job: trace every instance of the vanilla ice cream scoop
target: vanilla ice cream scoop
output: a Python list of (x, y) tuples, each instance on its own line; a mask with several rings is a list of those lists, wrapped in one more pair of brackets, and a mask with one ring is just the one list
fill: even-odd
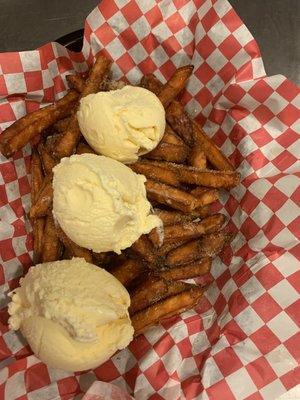
[(126, 347), (133, 338), (133, 329), (128, 314), (128, 308), (130, 304), (130, 298), (128, 293), (121, 283), (112, 275), (106, 271), (80, 258), (71, 259), (41, 264), (31, 268), (25, 277), (21, 279), (20, 286), (11, 293), (12, 300), (8, 308), (10, 316), (9, 321), (10, 328), (16, 330), (20, 329), (36, 356), (51, 367), (72, 371), (84, 370), (96, 367), (107, 360), (119, 349)]
[(54, 174), (53, 183), (53, 212), (55, 219), (69, 238), (79, 245), (97, 252), (113, 251), (117, 253), (133, 244), (142, 234), (149, 233), (152, 229), (161, 225), (161, 220), (157, 216), (150, 214), (151, 206), (146, 197), (145, 182), (145, 176), (136, 174), (124, 164), (110, 158), (93, 154), (84, 154), (82, 155), (74, 155), (68, 158), (63, 158), (59, 164), (53, 169)]
[(77, 116), (81, 132), (89, 144), (97, 153), (105, 155), (125, 163), (130, 163), (136, 161), (139, 155), (149, 152), (155, 148), (163, 136), (165, 128), (165, 113), (164, 108), (157, 96), (148, 90), (140, 87), (130, 86), (125, 86), (124, 88), (107, 92), (100, 92), (89, 95), (81, 99)]

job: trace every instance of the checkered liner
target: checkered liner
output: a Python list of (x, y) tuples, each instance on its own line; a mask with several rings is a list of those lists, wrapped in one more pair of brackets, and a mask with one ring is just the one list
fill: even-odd
[(242, 174), (243, 180), (239, 187), (223, 195), (221, 208), (231, 219), (232, 229), (238, 232), (230, 251), (225, 252), (222, 262), (216, 259), (212, 271), (215, 280), (199, 307), (149, 330), (99, 368), (85, 373), (73, 374), (48, 368), (32, 355), (23, 338), (17, 333), (9, 331), (7, 325), (7, 293), (15, 287), (32, 262), (32, 237), (30, 224), (26, 216), (29, 209), (29, 173), (31, 146), (27, 146), (9, 161), (1, 156), (0, 197), (0, 252), (2, 260), (0, 275), (2, 309), (1, 314), (0, 358), (3, 366), (0, 376), (0, 397), (7, 399), (70, 399), (85, 391), (96, 380), (112, 382), (138, 399), (274, 399), (299, 382), (300, 336), (299, 332), (300, 232), (299, 206), (300, 202), (299, 167), (299, 89), (281, 75), (266, 77), (259, 50), (252, 36), (226, 0), (179, 0), (175, 1), (133, 0), (104, 0), (86, 19), (83, 51), (75, 55), (58, 44), (50, 43), (35, 51), (0, 54), (0, 117), (2, 130), (26, 113), (62, 96), (66, 89), (65, 75), (77, 71), (84, 71), (99, 51), (108, 54), (114, 61), (114, 78), (124, 76), (132, 83), (137, 83), (143, 74), (153, 72), (163, 81), (169, 78), (176, 67), (189, 63), (195, 64), (194, 73), (182, 98), (190, 111)]

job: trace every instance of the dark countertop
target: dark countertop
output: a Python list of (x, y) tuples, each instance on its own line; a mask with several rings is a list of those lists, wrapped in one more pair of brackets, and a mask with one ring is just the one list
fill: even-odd
[[(34, 49), (44, 43), (81, 28), (86, 15), (98, 4), (100, 0), (0, 0), (0, 35), (1, 39), (0, 52)], [(282, 73), (300, 86), (300, 0), (229, 0), (260, 45), (266, 69), (268, 75)]]

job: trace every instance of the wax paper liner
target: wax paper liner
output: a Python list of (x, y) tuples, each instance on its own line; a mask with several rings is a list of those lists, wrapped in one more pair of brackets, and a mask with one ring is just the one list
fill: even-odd
[(62, 399), (79, 398), (95, 380), (111, 382), (137, 399), (274, 399), (299, 382), (299, 306), (299, 257), (299, 200), (299, 89), (281, 75), (266, 77), (258, 45), (226, 0), (163, 1), (143, 0), (135, 1), (105, 0), (86, 18), (83, 53), (73, 54), (58, 44), (50, 43), (34, 51), (0, 54), (0, 117), (2, 130), (27, 112), (62, 96), (66, 89), (65, 75), (74, 71), (84, 71), (99, 51), (108, 54), (114, 61), (114, 78), (125, 76), (130, 82), (137, 83), (143, 74), (153, 72), (163, 81), (169, 78), (177, 66), (193, 63), (195, 68), (182, 99), (190, 111), (242, 174), (242, 184), (229, 193), (223, 192), (221, 209), (231, 218), (231, 228), (238, 233), (230, 249), (224, 253), (223, 261), (215, 260), (212, 271), (215, 280), (198, 308), (167, 321), (134, 340), (129, 347), (95, 370), (76, 375), (48, 368), (33, 356), (20, 335), (9, 331), (7, 325), (7, 292), (14, 288), (31, 263), (32, 238), (30, 224), (26, 216), (29, 209), (29, 173), (31, 146), (27, 146), (9, 161), (1, 156), (0, 199), (0, 248), (2, 263), (0, 274), (2, 311), (1, 316), (0, 354), (2, 361), (0, 399)]

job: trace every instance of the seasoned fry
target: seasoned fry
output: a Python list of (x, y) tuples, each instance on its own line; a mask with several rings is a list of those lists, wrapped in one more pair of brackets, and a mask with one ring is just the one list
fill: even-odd
[(60, 120), (56, 122), (53, 126), (54, 130), (60, 133), (64, 132), (65, 130), (68, 126), (70, 122), (70, 117), (66, 117), (66, 118)]
[(183, 89), (187, 80), (192, 73), (193, 69), (193, 65), (187, 65), (177, 69), (170, 79), (162, 88), (158, 95), (158, 97), (165, 108), (172, 102)]
[(177, 187), (181, 185), (175, 173), (174, 172), (167, 169), (156, 166), (148, 162), (139, 161), (135, 163), (130, 165), (131, 169), (135, 172), (139, 174), (142, 174), (146, 176), (146, 178), (151, 179), (155, 181), (161, 182), (169, 185)]
[(188, 164), (192, 166), (202, 170), (205, 170), (207, 165), (206, 162), (206, 157), (204, 153), (199, 145), (194, 145), (188, 157)]
[(57, 235), (55, 224), (52, 215), (48, 215), (46, 218), (43, 241), (42, 256), (42, 262), (46, 262), (55, 261), (59, 259), (62, 249), (62, 247)]
[(137, 286), (130, 294), (131, 304), (129, 308), (129, 314), (132, 315), (154, 303), (161, 300), (163, 296), (167, 294), (168, 290), (168, 282), (164, 279), (153, 277), (148, 279)]
[(134, 290), (130, 292), (131, 304), (129, 311), (130, 315), (134, 315), (139, 311), (146, 308), (151, 305), (168, 297), (176, 295), (186, 290), (190, 289), (193, 285), (188, 284), (183, 282), (174, 282), (168, 281), (160, 277), (159, 273), (157, 276), (153, 276), (145, 280), (138, 285)]
[(203, 206), (206, 205), (208, 205), (219, 199), (219, 191), (216, 189), (204, 188), (207, 190), (202, 190), (201, 191), (202, 187), (198, 187), (198, 188), (192, 190), (191, 193), (194, 196), (198, 198), (202, 202)]
[(159, 79), (155, 77), (156, 76), (152, 74), (148, 74), (144, 76), (143, 76), (140, 83), (140, 86), (144, 87), (144, 88), (149, 90), (155, 94), (158, 95), (162, 89), (163, 85), (159, 80)]
[(70, 91), (68, 94), (54, 104), (43, 108), (27, 115), (20, 120), (17, 121), (0, 136), (1, 148), (2, 153), (7, 157), (9, 157), (28, 143), (31, 139), (39, 134), (58, 120), (65, 117), (70, 113), (78, 99), (78, 94), (74, 91)]
[(56, 232), (58, 237), (64, 245), (74, 257), (78, 257), (83, 258), (87, 261), (86, 262), (92, 263), (93, 261), (92, 253), (90, 250), (80, 247), (69, 238), (57, 224), (56, 226)]
[[(74, 153), (76, 147), (81, 135), (76, 115), (77, 107), (75, 107), (72, 114), (70, 122), (63, 135), (58, 142), (56, 148), (54, 152), (55, 157), (60, 158), (69, 156)], [(102, 56), (98, 56), (96, 59), (94, 64), (86, 81), (84, 89), (79, 97), (82, 98), (92, 93), (96, 93), (101, 83), (106, 76), (107, 72), (111, 65), (111, 61), (106, 58)]]
[(216, 168), (221, 171), (234, 171), (234, 168), (231, 163), (228, 159), (218, 148), (215, 144), (203, 131), (197, 122), (193, 121), (193, 126), (194, 136), (195, 142), (199, 144), (205, 155), (212, 165)]
[(199, 199), (188, 193), (179, 189), (160, 183), (156, 182), (152, 180), (147, 180), (145, 184), (148, 198), (161, 204), (167, 205), (173, 208), (187, 213), (191, 212), (197, 208), (204, 206), (202, 199)]
[(165, 142), (160, 142), (156, 148), (150, 152), (144, 155), (144, 157), (156, 160), (162, 160), (177, 163), (183, 163), (186, 159), (188, 155), (189, 151), (188, 147), (184, 145), (178, 145), (172, 144)]
[(66, 79), (70, 88), (75, 89), (78, 93), (82, 93), (84, 89), (85, 85), (85, 81), (80, 75), (76, 74), (71, 74), (73, 75), (68, 75), (67, 74)]
[(82, 143), (80, 143), (77, 145), (76, 154), (81, 155), (79, 154), (83, 154), (88, 153), (95, 154), (95, 152), (88, 144)]
[(167, 125), (166, 123), (166, 128), (163, 136), (161, 140), (161, 143), (166, 143), (179, 146), (184, 146), (184, 142), (183, 141), (173, 130), (168, 123)]
[(30, 218), (35, 219), (35, 218), (39, 218), (47, 215), (52, 204), (53, 196), (53, 191), (51, 179), (53, 178), (49, 175), (44, 178), (44, 180), (42, 186), (38, 194), (36, 202), (32, 206), (30, 210)]
[(125, 287), (128, 287), (132, 281), (139, 277), (144, 271), (145, 270), (142, 263), (140, 261), (136, 260), (129, 259), (117, 266), (112, 268), (109, 272), (116, 277)]
[(163, 270), (164, 271), (159, 272), (159, 276), (165, 279), (170, 280), (180, 280), (193, 278), (207, 273), (211, 270), (212, 258), (206, 257), (197, 261), (181, 266), (171, 268)]
[[(222, 214), (215, 214), (204, 219), (200, 222), (187, 222), (181, 223), (174, 225), (164, 227), (164, 244), (169, 242), (180, 241), (185, 241), (194, 239), (206, 234), (215, 232), (221, 229), (225, 221), (225, 216)], [(158, 236), (155, 230), (154, 230), (148, 235), (153, 244), (158, 247), (160, 243)]]
[(31, 204), (35, 204), (37, 200), (38, 194), (42, 186), (44, 178), (42, 170), (42, 166), (41, 161), (39, 154), (36, 149), (33, 149), (32, 153), (31, 164)]
[(159, 208), (154, 209), (155, 214), (159, 216), (159, 217), (162, 221), (164, 226), (174, 225), (175, 224), (192, 221), (199, 218), (201, 219), (207, 217), (209, 214), (209, 208), (210, 207), (206, 206), (199, 209), (197, 209), (192, 212), (188, 214), (186, 214), (176, 211), (171, 211), (163, 210), (157, 209)]
[(166, 117), (167, 121), (176, 133), (190, 146), (194, 145), (193, 124), (188, 114), (184, 111), (184, 107), (181, 103), (177, 101), (173, 101), (168, 108), (166, 112)]
[(143, 310), (135, 314), (131, 318), (132, 323), (135, 333), (135, 337), (141, 333), (146, 329), (150, 327), (159, 323), (162, 319), (167, 318), (180, 313), (193, 307), (198, 303), (203, 294), (203, 289), (196, 286), (192, 284), (192, 287), (178, 294), (174, 295), (154, 304)]
[(51, 174), (52, 172), (52, 170), (57, 163), (57, 162), (53, 157), (48, 151), (43, 143), (39, 143), (38, 147), (38, 151), (42, 160), (43, 168), (45, 175)]
[(33, 261), (34, 265), (39, 263), (41, 260), (44, 236), (44, 231), (45, 219), (43, 218), (38, 218), (32, 221), (33, 235)]
[(206, 257), (212, 257), (218, 254), (232, 239), (232, 235), (223, 231), (219, 231), (219, 232), (206, 235), (199, 239), (187, 243), (173, 250), (171, 250), (167, 256), (166, 263), (171, 267), (184, 264), (195, 261), (201, 258)]
[(131, 247), (132, 250), (143, 260), (150, 264), (149, 267), (155, 264), (156, 260), (155, 254), (155, 250), (152, 244), (148, 238), (147, 235), (142, 235)]

